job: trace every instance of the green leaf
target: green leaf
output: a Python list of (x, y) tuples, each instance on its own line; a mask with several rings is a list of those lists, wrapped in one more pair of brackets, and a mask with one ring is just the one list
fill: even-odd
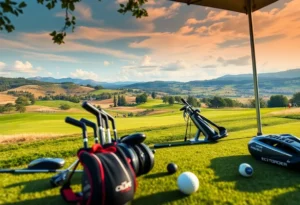
[(23, 8), (27, 6), (27, 5), (24, 1), (22, 2), (18, 5), (19, 8)]
[(75, 6), (74, 3), (69, 3), (69, 8), (72, 12), (73, 11), (75, 10)]
[(9, 18), (5, 16), (3, 17), (5, 21), (9, 24), (11, 22)]
[(54, 32), (50, 33), (50, 36), (55, 36), (56, 35), (56, 31), (52, 31)]
[(52, 9), (52, 5), (50, 1), (46, 6), (49, 10)]

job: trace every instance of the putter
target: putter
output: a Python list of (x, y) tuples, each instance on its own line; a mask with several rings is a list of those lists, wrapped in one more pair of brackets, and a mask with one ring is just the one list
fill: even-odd
[[(77, 167), (79, 163), (79, 160), (77, 160), (72, 164), (65, 170), (54, 176), (50, 179), (50, 183), (52, 187), (56, 187), (62, 185), (65, 181), (67, 178), (69, 173), (73, 167)], [(81, 128), (82, 129), (83, 141), (84, 148), (87, 149), (88, 147), (88, 142), (87, 133), (86, 124), (81, 121), (79, 121), (70, 117), (66, 117), (65, 122), (70, 124)]]

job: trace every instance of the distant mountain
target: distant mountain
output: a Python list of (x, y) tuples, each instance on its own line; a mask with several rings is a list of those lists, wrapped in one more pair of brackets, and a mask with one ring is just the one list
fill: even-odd
[(81, 85), (85, 85), (89, 84), (93, 86), (100, 85), (104, 87), (105, 88), (119, 88), (128, 85), (133, 84), (138, 82), (125, 81), (127, 82), (114, 82), (110, 83), (106, 82), (100, 82), (89, 79), (82, 79), (66, 78), (62, 78), (58, 79), (50, 77), (34, 77), (32, 78), (27, 78), (30, 80), (35, 80), (45, 82), (58, 83), (71, 82), (75, 84)]
[[(282, 79), (287, 79), (300, 77), (300, 68), (296, 69), (295, 69), (278, 72), (272, 73), (259, 73), (258, 76), (259, 79), (275, 78)], [(240, 74), (238, 75), (226, 75), (216, 79), (220, 80), (240, 80), (251, 79), (253, 78), (253, 74)]]
[[(219, 96), (236, 97), (253, 97), (253, 83), (252, 74), (243, 74), (241, 75), (229, 75), (221, 77), (216, 79), (199, 81), (182, 82), (170, 81), (157, 81), (142, 83), (138, 83), (125, 86), (125, 88), (133, 88), (145, 90), (150, 92), (154, 91), (159, 92), (164, 92), (168, 93), (172, 95), (193, 95), (199, 97), (207, 97), (219, 95)], [(300, 69), (291, 70), (275, 73), (267, 73), (259, 74), (259, 91), (262, 96), (267, 96), (279, 94), (288, 95), (292, 95), (295, 93), (300, 91)]]

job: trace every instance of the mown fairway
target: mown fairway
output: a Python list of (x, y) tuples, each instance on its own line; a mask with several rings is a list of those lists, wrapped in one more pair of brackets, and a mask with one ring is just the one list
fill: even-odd
[[(155, 156), (155, 166), (151, 172), (138, 178), (138, 188), (132, 205), (149, 204), (153, 205), (160, 204), (238, 204), (245, 205), (270, 204), (274, 205), (285, 204), (294, 205), (299, 204), (300, 198), (299, 192), (300, 186), (300, 180), (299, 173), (279, 167), (255, 161), (248, 152), (247, 143), (256, 133), (255, 109), (202, 109), (202, 114), (213, 121), (227, 128), (229, 133), (228, 137), (221, 140), (218, 143), (157, 149)], [(67, 115), (79, 119), (83, 117), (95, 121), (94, 117), (86, 112), (80, 113), (59, 113), (47, 114), (31, 113), (7, 115), (0, 116), (1, 123), (0, 128), (2, 137), (8, 135), (48, 133), (68, 134), (64, 137), (20, 143), (0, 144), (0, 168), (19, 167), (25, 167), (28, 162), (39, 157), (64, 157), (68, 162), (65, 167), (74, 161), (77, 149), (82, 147), (80, 129), (64, 123), (64, 119)], [(150, 103), (140, 106), (146, 109), (167, 109), (165, 113), (156, 115), (127, 118), (116, 118), (119, 136), (135, 132), (144, 132), (147, 136), (146, 143), (151, 146), (156, 143), (183, 139), (185, 132), (185, 122), (179, 109), (180, 105), (168, 106), (152, 100)], [(19, 205), (40, 204), (66, 204), (59, 194), (59, 188), (50, 188), (49, 179), (54, 174), (32, 174), (22, 175), (0, 174), (0, 204), (15, 204)], [(278, 111), (285, 109), (262, 109), (263, 134), (280, 133), (289, 133), (300, 137), (300, 115), (296, 113), (282, 114)], [(191, 196), (184, 196), (177, 189), (176, 180), (181, 172), (190, 171), (197, 175), (200, 182), (199, 190)], [(254, 169), (254, 176), (250, 178), (243, 178), (238, 173), (238, 165), (243, 162), (251, 164)], [(166, 167), (169, 162), (175, 162), (179, 168), (178, 172), (173, 175), (166, 175)], [(80, 177), (78, 174), (73, 183), (76, 189), (80, 190)], [(196, 131), (192, 128), (192, 135)]]

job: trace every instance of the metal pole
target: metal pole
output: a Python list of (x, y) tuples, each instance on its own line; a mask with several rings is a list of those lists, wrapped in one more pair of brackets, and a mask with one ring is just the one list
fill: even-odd
[(257, 135), (262, 135), (262, 127), (260, 111), (260, 101), (259, 96), (258, 81), (256, 65), (255, 49), (254, 40), (253, 30), (252, 17), (252, 0), (247, 0), (247, 10), (249, 25), (250, 42), (251, 48), (253, 72), (254, 90), (256, 107), (257, 124), (258, 132), (257, 130)]

